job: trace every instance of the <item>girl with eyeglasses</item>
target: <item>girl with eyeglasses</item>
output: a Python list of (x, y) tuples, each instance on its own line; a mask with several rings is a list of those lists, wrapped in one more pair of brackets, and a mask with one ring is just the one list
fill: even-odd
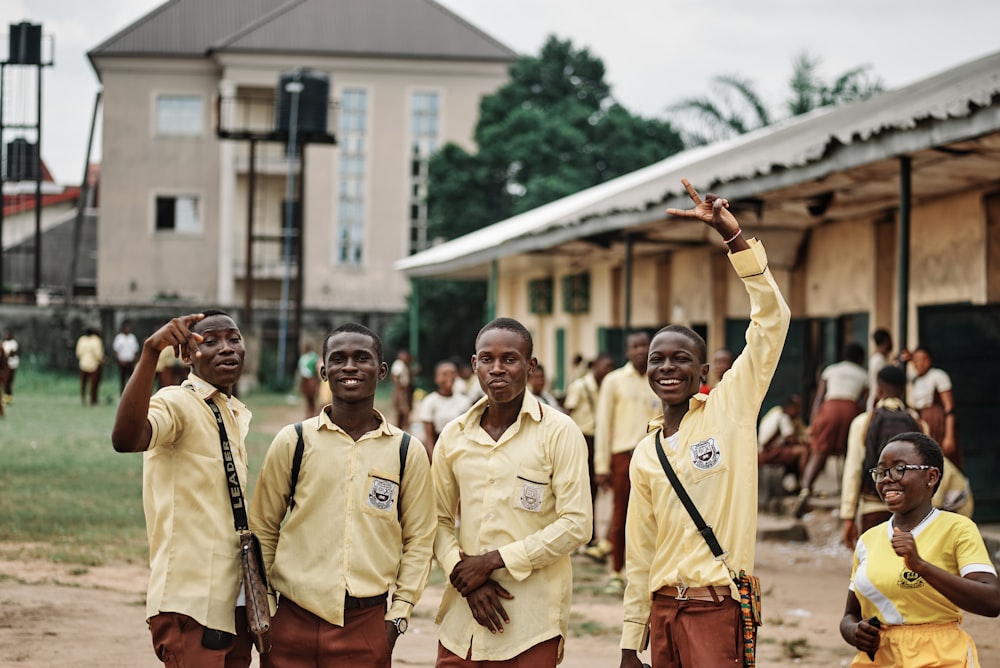
[(959, 626), (964, 611), (991, 617), (1000, 616), (1000, 590), (996, 571), (976, 524), (966, 517), (934, 508), (931, 500), (940, 483), (944, 456), (938, 443), (923, 433), (911, 432), (892, 437), (883, 448), (876, 467), (870, 470), (879, 494), (892, 514), (889, 520), (863, 533), (855, 549), (852, 577), (840, 631), (843, 639), (860, 650), (850, 666), (892, 666), (899, 668), (934, 666), (979, 667), (973, 638)]

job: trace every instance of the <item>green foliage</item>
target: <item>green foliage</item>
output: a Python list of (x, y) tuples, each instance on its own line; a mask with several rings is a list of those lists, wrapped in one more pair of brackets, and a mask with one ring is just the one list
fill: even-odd
[[(710, 94), (683, 100), (670, 107), (671, 111), (687, 122), (683, 124), (685, 141), (688, 146), (700, 145), (742, 134), (771, 124), (775, 120), (758, 94), (751, 79), (730, 74), (713, 77)], [(870, 65), (864, 65), (848, 70), (827, 83), (819, 74), (820, 59), (804, 51), (793, 60), (793, 71), (789, 81), (789, 96), (783, 105), (790, 116), (800, 115), (821, 107), (865, 99), (883, 90), (882, 81), (870, 72)]]
[[(452, 239), (659, 161), (683, 149), (683, 142), (669, 122), (635, 116), (613, 100), (602, 61), (587, 50), (551, 36), (538, 55), (521, 57), (510, 68), (510, 81), (481, 102), (480, 115), (474, 134), (478, 150), (474, 154), (455, 144), (447, 144), (430, 160), (428, 198), (430, 238)], [(420, 364), (427, 371), (440, 359), (456, 356), (469, 357), (475, 334), (484, 322), (485, 287), (480, 282), (420, 281)], [(391, 348), (405, 343), (406, 315), (394, 324), (386, 338)]]

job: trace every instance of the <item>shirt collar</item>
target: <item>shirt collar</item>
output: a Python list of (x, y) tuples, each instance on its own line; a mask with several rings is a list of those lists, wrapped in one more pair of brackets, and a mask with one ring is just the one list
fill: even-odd
[[(402, 433), (403, 429), (394, 427), (390, 424), (379, 410), (373, 408), (373, 413), (377, 417), (379, 424), (377, 428), (366, 433), (365, 438), (375, 436), (391, 436), (397, 434)], [(320, 412), (317, 418), (317, 428), (338, 431), (342, 433), (347, 434), (345, 430), (337, 424), (332, 421), (324, 407)]]
[[(463, 431), (470, 427), (474, 428), (479, 425), (489, 403), (489, 399), (487, 395), (478, 401), (459, 419)], [(540, 400), (532, 394), (529, 390), (525, 389), (518, 415), (518, 420), (520, 420), (522, 415), (526, 415), (537, 422), (541, 422), (543, 414)]]

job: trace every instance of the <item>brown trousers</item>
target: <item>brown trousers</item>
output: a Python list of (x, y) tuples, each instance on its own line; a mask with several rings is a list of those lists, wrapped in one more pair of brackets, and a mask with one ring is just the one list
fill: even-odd
[(680, 601), (668, 596), (654, 595), (650, 617), (650, 647), (652, 668), (722, 668), (726, 666), (742, 666), (743, 659), (742, 638), (742, 625), (739, 602), (729, 597), (719, 602), (692, 599)]
[(317, 668), (329, 666), (353, 666), (369, 668), (390, 668), (391, 662), (385, 625), (386, 604), (345, 611), (344, 626), (334, 625), (283, 597), (280, 601), (271, 625), (272, 650), (261, 658), (261, 668)]
[[(556, 637), (533, 646), (517, 656), (507, 660), (499, 661), (473, 661), (468, 657), (464, 659), (451, 652), (438, 643), (438, 648), (436, 668), (539, 668), (556, 667), (560, 638)], [(469, 653), (471, 657), (471, 648)]]
[(243, 607), (235, 610), (237, 635), (228, 649), (208, 649), (201, 644), (205, 627), (187, 615), (169, 612), (157, 614), (148, 621), (156, 656), (169, 668), (246, 668), (250, 666), (252, 641), (246, 621), (246, 615)]
[(630, 493), (629, 469), (633, 451), (618, 453), (613, 453), (611, 463), (611, 479), (613, 498), (613, 507), (608, 529), (607, 538), (612, 545), (611, 560), (611, 567), (615, 574), (623, 570), (625, 563), (625, 533), (627, 512)]

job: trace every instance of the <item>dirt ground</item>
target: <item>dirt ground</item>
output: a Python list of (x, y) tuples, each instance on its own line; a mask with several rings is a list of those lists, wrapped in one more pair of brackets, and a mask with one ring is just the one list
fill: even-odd
[[(153, 655), (143, 617), (147, 570), (136, 566), (77, 567), (40, 561), (21, 562), (2, 558), (19, 546), (0, 546), (0, 665), (37, 668), (78, 668), (100, 666), (111, 668), (154, 668), (160, 664)], [(791, 666), (826, 668), (849, 665), (852, 651), (840, 638), (837, 628), (841, 616), (850, 569), (850, 553), (837, 543), (835, 518), (829, 510), (816, 510), (804, 518), (810, 537), (809, 542), (758, 541), (757, 570), (763, 582), (764, 625), (760, 631), (758, 663), (762, 668)], [(618, 666), (621, 600), (601, 592), (605, 576), (602, 568), (583, 557), (574, 557), (576, 584), (570, 637), (566, 643), (565, 667)], [(395, 666), (433, 666), (436, 644), (433, 617), (442, 592), (441, 584), (431, 584), (417, 607), (408, 633), (396, 644)], [(969, 615), (964, 623), (977, 642), (982, 666), (1000, 666), (1000, 645), (996, 620)], [(764, 517), (762, 524), (780, 521)]]

